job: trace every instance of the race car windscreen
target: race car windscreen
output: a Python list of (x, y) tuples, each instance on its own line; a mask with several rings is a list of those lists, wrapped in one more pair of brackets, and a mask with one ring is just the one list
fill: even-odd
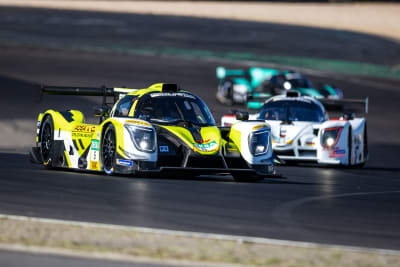
[(292, 88), (311, 88), (311, 86), (310, 82), (306, 79), (290, 79), (289, 81), (292, 86)]
[(142, 97), (140, 102), (137, 106), (134, 117), (162, 124), (173, 124), (181, 121), (190, 122), (196, 125), (205, 126), (215, 126), (215, 121), (210, 111), (203, 101), (193, 95), (185, 93), (152, 93)]
[(325, 120), (325, 116), (324, 112), (322, 108), (316, 104), (312, 102), (283, 100), (279, 101), (271, 101), (265, 104), (261, 110), (258, 119), (267, 120), (293, 121), (323, 122)]

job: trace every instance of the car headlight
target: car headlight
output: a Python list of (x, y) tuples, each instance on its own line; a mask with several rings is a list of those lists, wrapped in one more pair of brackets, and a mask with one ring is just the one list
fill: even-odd
[(130, 125), (125, 125), (125, 127), (129, 133), (134, 144), (137, 149), (144, 152), (154, 152), (156, 148), (156, 136), (154, 130), (151, 128), (147, 128)]
[(336, 145), (340, 136), (343, 127), (336, 127), (332, 128), (328, 128), (323, 131), (321, 139), (321, 143), (323, 147), (328, 147), (326, 148), (332, 147)]
[(254, 132), (250, 134), (248, 140), (250, 152), (255, 156), (257, 156), (265, 154), (268, 152), (269, 138), (269, 132), (267, 131), (262, 131), (258, 132)]

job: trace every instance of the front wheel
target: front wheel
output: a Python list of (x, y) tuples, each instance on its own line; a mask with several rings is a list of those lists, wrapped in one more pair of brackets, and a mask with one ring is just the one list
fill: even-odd
[(104, 137), (102, 138), (101, 147), (101, 159), (103, 166), (103, 168), (106, 174), (110, 175), (114, 173), (115, 166), (116, 150), (116, 139), (115, 130), (114, 126), (111, 124), (109, 125), (108, 125), (104, 133)]
[(348, 140), (348, 167), (351, 167), (352, 165), (352, 152), (353, 154), (352, 147), (352, 129), (353, 128), (349, 127)]
[(365, 165), (369, 155), (368, 154), (368, 141), (367, 130), (367, 126), (365, 125), (363, 136), (364, 137), (363, 148), (363, 162), (360, 163), (354, 166), (357, 168), (361, 168)]
[(40, 148), (42, 160), (43, 164), (48, 168), (51, 168), (52, 164), (52, 158), (54, 142), (54, 130), (53, 121), (51, 116), (47, 116), (44, 121), (42, 125), (40, 140), (41, 140)]

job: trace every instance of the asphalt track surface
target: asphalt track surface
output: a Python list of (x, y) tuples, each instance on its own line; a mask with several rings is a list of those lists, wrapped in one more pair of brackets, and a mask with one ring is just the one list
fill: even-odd
[[(316, 75), (310, 77), (315, 81), (334, 83), (345, 90), (346, 97), (370, 97), (370, 111), (368, 118), (370, 160), (363, 169), (330, 168), (303, 166), (278, 167), (285, 179), (275, 180), (267, 179), (259, 183), (235, 183), (231, 177), (204, 176), (194, 179), (153, 177), (149, 178), (115, 177), (97, 174), (47, 170), (41, 166), (30, 164), (26, 154), (4, 151), (0, 153), (0, 213), (73, 220), (160, 228), (167, 229), (241, 235), (345, 245), (392, 249), (400, 249), (400, 170), (397, 157), (400, 151), (398, 115), (400, 94), (398, 81), (356, 77)], [(82, 52), (30, 47), (12, 47), (3, 45), (0, 55), (0, 89), (2, 93), (0, 119), (29, 119), (35, 124), (37, 113), (47, 108), (75, 108), (83, 110), (89, 116), (95, 101), (87, 98), (59, 97), (47, 97), (40, 105), (33, 102), (36, 96), (33, 83), (42, 83), (62, 85), (99, 86), (105, 84), (111, 86), (145, 87), (158, 81), (177, 82), (202, 97), (217, 118), (230, 110), (215, 101), (216, 82), (215, 69), (221, 62), (195, 60), (182, 58)], [(162, 17), (163, 23), (174, 23), (181, 18)], [(48, 33), (45, 27), (39, 38), (55, 37), (54, 33)], [(227, 67), (242, 67), (245, 65), (223, 62)], [(364, 57), (365, 61), (379, 61), (378, 57)], [(3, 24), (0, 29), (3, 34), (9, 29)], [(19, 38), (16, 30), (11, 28), (7, 33), (14, 33)], [(185, 24), (189, 29), (197, 20)], [(83, 35), (73, 37), (82, 41)], [(255, 43), (256, 50), (263, 43)], [(97, 38), (106, 38), (99, 33)], [(30, 10), (24, 10), (26, 17)], [(374, 39), (376, 43), (385, 41)]]

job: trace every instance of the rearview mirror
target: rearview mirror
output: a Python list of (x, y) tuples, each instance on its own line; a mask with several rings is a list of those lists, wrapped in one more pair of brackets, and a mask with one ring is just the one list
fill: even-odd
[(110, 107), (103, 105), (105, 106), (98, 106), (94, 107), (94, 116), (101, 117), (107, 117), (109, 116), (110, 108)]
[(245, 121), (249, 119), (249, 113), (245, 111), (237, 111), (236, 114), (236, 119), (238, 120)]

